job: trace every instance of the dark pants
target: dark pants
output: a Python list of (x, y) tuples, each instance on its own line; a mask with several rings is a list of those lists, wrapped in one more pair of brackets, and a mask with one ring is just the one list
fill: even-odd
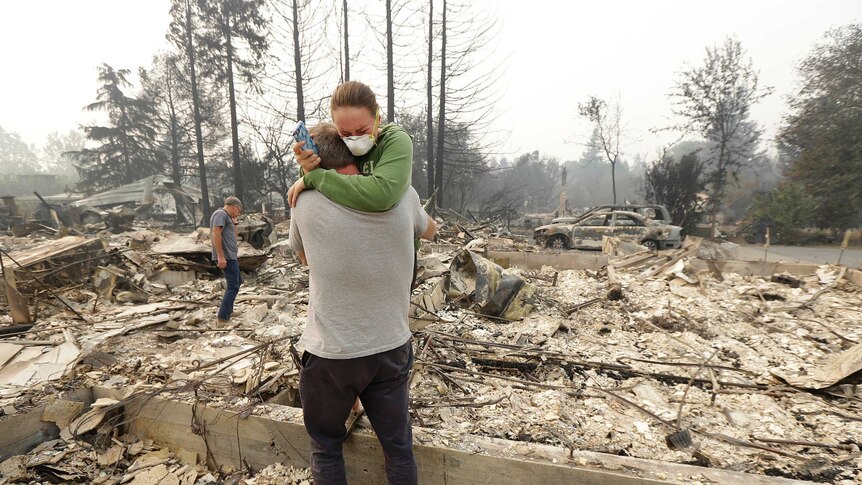
[(409, 371), (413, 363), (412, 341), (407, 343), (393, 350), (360, 358), (339, 360), (322, 358), (305, 352), (302, 358), (303, 363), (300, 379), (300, 392), (306, 429), (311, 439), (312, 455), (311, 469), (316, 485), (339, 485), (347, 483), (342, 452), (342, 444), (346, 436), (345, 422), (358, 395), (384, 451), (386, 471), (389, 485), (411, 485), (417, 483), (417, 467), (412, 448), (412, 431), (408, 409)]
[(238, 261), (234, 259), (229, 259), (226, 266), (223, 270), (225, 278), (227, 284), (227, 288), (225, 292), (218, 311), (218, 318), (222, 320), (229, 320), (233, 312), (235, 298), (243, 281), (240, 272)]

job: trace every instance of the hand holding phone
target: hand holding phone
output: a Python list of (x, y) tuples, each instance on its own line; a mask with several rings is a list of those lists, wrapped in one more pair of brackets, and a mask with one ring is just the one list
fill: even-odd
[(318, 154), (318, 149), (312, 138), (309, 133), (303, 121), (298, 121), (292, 134), (294, 138), (297, 143), (305, 141), (305, 145), (301, 148), (305, 150), (311, 149), (315, 154)]

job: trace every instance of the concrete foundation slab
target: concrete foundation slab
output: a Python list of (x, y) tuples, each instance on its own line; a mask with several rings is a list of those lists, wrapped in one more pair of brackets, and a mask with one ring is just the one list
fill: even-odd
[[(804, 482), (715, 469), (580, 451), (533, 443), (518, 442), (475, 436), (469, 440), (469, 451), (448, 447), (424, 445), (422, 441), (434, 435), (434, 430), (415, 428), (416, 444), (414, 448), (419, 468), (419, 481), (424, 484), (473, 485), (493, 483), (499, 485), (534, 483), (596, 485), (654, 485), (672, 483), (689, 483), (694, 480), (719, 483), (742, 483), (754, 485), (791, 484)], [(237, 469), (246, 464), (256, 470), (276, 462), (307, 468), (310, 451), (300, 408), (266, 404), (267, 414), (279, 419), (254, 415), (243, 418), (239, 413), (157, 397), (133, 400), (126, 405), (124, 412), (129, 432), (175, 450), (196, 453), (199, 461), (214, 466), (227, 465)], [(386, 483), (383, 453), (372, 431), (357, 428), (344, 446), (348, 480), (352, 483)], [(116, 396), (118, 391), (94, 388), (94, 398)]]
[(487, 257), (505, 268), (514, 266), (526, 269), (540, 269), (544, 266), (549, 266), (559, 270), (591, 270), (596, 271), (606, 266), (608, 262), (608, 257), (600, 253), (573, 252), (555, 253), (533, 253), (513, 251), (487, 251)]

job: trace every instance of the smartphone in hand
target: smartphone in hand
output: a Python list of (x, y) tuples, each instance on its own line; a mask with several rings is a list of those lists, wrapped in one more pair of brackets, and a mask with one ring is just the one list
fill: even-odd
[(303, 121), (301, 120), (297, 122), (297, 123), (292, 134), (296, 142), (300, 142), (304, 141), (305, 145), (301, 148), (304, 150), (310, 149), (316, 154), (318, 154), (318, 149), (312, 138), (309, 133)]

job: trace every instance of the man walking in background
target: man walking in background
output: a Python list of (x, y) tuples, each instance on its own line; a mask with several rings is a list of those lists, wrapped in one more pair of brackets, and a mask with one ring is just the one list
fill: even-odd
[(224, 206), (213, 212), (210, 223), (212, 242), (212, 260), (216, 262), (218, 267), (223, 270), (227, 286), (218, 311), (217, 320), (217, 326), (227, 326), (233, 312), (234, 302), (242, 282), (238, 262), (237, 219), (242, 210), (242, 204), (237, 197), (231, 196), (224, 199)]

